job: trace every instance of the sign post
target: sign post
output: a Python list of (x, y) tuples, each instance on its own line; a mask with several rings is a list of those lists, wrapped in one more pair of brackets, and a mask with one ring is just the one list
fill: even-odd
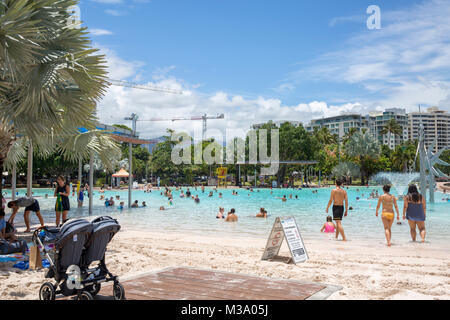
[(285, 237), (291, 254), (292, 261), (296, 264), (304, 262), (309, 259), (302, 237), (294, 217), (290, 217), (277, 217), (275, 221), (271, 232), (263, 255), (262, 260), (268, 260), (273, 258), (278, 255), (280, 248)]

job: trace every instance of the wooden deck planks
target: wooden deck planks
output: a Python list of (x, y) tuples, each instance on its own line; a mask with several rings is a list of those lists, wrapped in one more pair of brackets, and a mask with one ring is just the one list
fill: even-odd
[[(132, 300), (303, 300), (326, 288), (327, 285), (307, 283), (298, 281), (273, 279), (211, 270), (205, 270), (183, 267), (166, 269), (121, 281), (125, 289), (127, 299)], [(100, 292), (101, 296), (111, 296), (111, 285), (105, 285)]]

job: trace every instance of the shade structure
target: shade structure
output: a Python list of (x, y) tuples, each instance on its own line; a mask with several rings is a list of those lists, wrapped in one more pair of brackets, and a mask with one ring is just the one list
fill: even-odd
[(129, 173), (122, 168), (117, 172), (115, 173), (111, 176), (118, 178), (125, 178), (129, 177)]

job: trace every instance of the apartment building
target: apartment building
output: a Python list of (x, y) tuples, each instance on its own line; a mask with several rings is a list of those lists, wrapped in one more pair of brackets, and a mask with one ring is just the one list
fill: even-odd
[(450, 146), (450, 115), (447, 111), (441, 110), (436, 107), (432, 107), (421, 113), (417, 112), (408, 113), (408, 139), (413, 140), (418, 139), (419, 133), (420, 122), (422, 122), (424, 126), (425, 140), (425, 144), (427, 148), (435, 141), (437, 142), (434, 148), (434, 152), (435, 152), (447, 146)]
[[(408, 118), (405, 109), (397, 108), (391, 108), (381, 112), (375, 112), (369, 114), (369, 122), (370, 132), (374, 138), (378, 141), (380, 145), (387, 145), (391, 149), (395, 149), (396, 146), (402, 144), (403, 142), (408, 140)], [(390, 142), (389, 139), (389, 134), (384, 134), (382, 133), (387, 123), (393, 119), (399, 124), (402, 129), (402, 134), (390, 134)]]
[(331, 134), (337, 134), (341, 139), (351, 128), (355, 128), (359, 130), (364, 129), (369, 129), (369, 120), (368, 116), (363, 116), (359, 114), (343, 114), (338, 116), (324, 118), (311, 120), (310, 124), (305, 127), (308, 132), (313, 132), (315, 127), (321, 128), (324, 127), (328, 128)]

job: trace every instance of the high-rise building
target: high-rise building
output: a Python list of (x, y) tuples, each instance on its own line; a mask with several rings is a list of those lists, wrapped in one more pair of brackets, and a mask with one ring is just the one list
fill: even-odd
[(323, 118), (311, 120), (310, 124), (305, 127), (308, 132), (313, 132), (315, 127), (321, 128), (324, 127), (328, 128), (331, 134), (337, 134), (341, 138), (347, 133), (349, 132), (350, 128), (355, 128), (359, 130), (364, 129), (369, 129), (369, 124), (368, 117), (357, 114), (343, 114), (338, 116)]
[(302, 125), (302, 122), (300, 121), (282, 120), (278, 121), (269, 121), (265, 123), (261, 123), (252, 125), (252, 129), (255, 130), (259, 129), (264, 125), (270, 123), (274, 124), (278, 129), (283, 123), (289, 123), (295, 127)]
[[(391, 149), (395, 149), (395, 147), (401, 144), (408, 139), (408, 118), (406, 114), (406, 110), (398, 108), (391, 108), (386, 110), (382, 112), (369, 113), (369, 120), (370, 132), (373, 136), (378, 141), (380, 145), (387, 145)], [(389, 139), (389, 133), (384, 134), (382, 133), (387, 123), (393, 118), (401, 128), (402, 134), (390, 134), (390, 142)]]
[(434, 150), (435, 152), (447, 146), (450, 146), (450, 115), (447, 111), (441, 110), (436, 107), (427, 108), (427, 112), (413, 112), (408, 114), (408, 139), (413, 140), (418, 139), (420, 122), (422, 122), (424, 126), (425, 140), (425, 144), (427, 148), (436, 140), (436, 144)]

